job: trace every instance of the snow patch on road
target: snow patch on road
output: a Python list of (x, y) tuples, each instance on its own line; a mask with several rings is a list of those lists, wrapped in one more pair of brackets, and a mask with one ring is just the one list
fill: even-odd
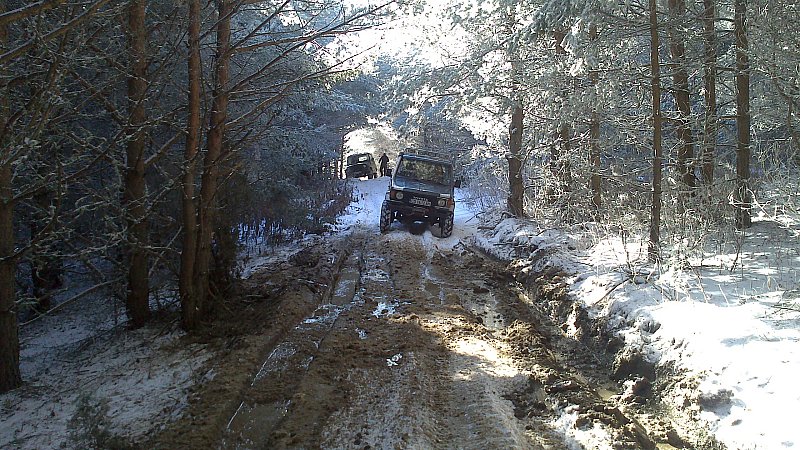
[(553, 429), (565, 437), (565, 442), (570, 450), (581, 450), (585, 449), (600, 450), (614, 450), (612, 435), (600, 422), (593, 422), (591, 427), (581, 427), (577, 426), (579, 415), (576, 407), (572, 406), (564, 409), (558, 419), (553, 422)]
[(396, 302), (386, 302), (380, 301), (377, 305), (375, 309), (372, 313), (375, 318), (388, 317), (397, 314), (397, 307), (400, 305)]

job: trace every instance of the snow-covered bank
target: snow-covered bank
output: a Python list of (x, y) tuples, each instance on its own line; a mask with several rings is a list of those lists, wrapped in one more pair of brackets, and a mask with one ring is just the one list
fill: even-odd
[(23, 339), (21, 362), (25, 386), (0, 396), (0, 448), (29, 449), (115, 447), (143, 441), (181, 415), (187, 404), (190, 387), (200, 380), (214, 375), (198, 371), (210, 357), (201, 345), (184, 345), (180, 341), (181, 332), (165, 332), (163, 324), (132, 331), (120, 327), (105, 331), (94, 331), (85, 327), (60, 327), (56, 322), (60, 319), (72, 324), (74, 314), (85, 316), (91, 314), (85, 310), (66, 312), (48, 319), (52, 328), (34, 337), (23, 328), (21, 335)]
[(566, 274), (570, 298), (624, 342), (624, 352), (638, 352), (650, 363), (682, 374), (683, 379), (697, 381), (697, 386), (665, 392), (663, 400), (704, 426), (730, 449), (767, 449), (790, 448), (800, 443), (800, 431), (793, 426), (795, 411), (800, 403), (800, 384), (793, 381), (800, 368), (800, 304), (800, 227), (797, 222), (758, 220), (747, 232), (741, 248), (710, 254), (701, 261), (692, 261), (692, 268), (680, 271), (658, 271), (646, 263), (642, 243), (611, 236), (593, 243), (583, 229), (572, 233), (553, 230), (542, 230), (529, 221), (506, 219), (476, 237), (477, 244), (495, 256), (513, 262), (520, 272), (540, 272), (552, 267)]

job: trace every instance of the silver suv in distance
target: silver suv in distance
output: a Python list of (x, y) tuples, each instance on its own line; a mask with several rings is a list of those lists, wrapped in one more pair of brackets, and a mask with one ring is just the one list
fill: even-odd
[(378, 170), (373, 155), (370, 153), (361, 153), (347, 156), (346, 161), (345, 174), (347, 178), (357, 178), (366, 177), (370, 179), (376, 178), (378, 174)]

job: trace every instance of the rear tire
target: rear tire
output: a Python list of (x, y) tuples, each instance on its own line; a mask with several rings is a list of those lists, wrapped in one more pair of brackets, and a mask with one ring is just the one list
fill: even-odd
[(454, 228), (453, 214), (452, 213), (440, 219), (441, 237), (446, 238), (451, 236)]
[(385, 201), (382, 205), (380, 214), (379, 227), (381, 233), (385, 233), (388, 232), (393, 219), (392, 217), (393, 213)]

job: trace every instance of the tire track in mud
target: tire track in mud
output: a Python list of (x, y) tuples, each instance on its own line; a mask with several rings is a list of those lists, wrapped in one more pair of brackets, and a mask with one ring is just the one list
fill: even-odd
[(356, 230), (349, 238), (351, 252), (330, 299), (299, 324), (271, 352), (246, 392), (242, 403), (229, 424), (221, 448), (518, 448), (547, 449), (580, 448), (588, 433), (595, 442), (605, 440), (608, 448), (655, 448), (644, 429), (598, 395), (597, 386), (603, 384), (580, 368), (592, 366), (591, 357), (561, 336), (525, 296), (502, 267), (460, 245), (453, 249), (440, 250), (424, 236), (375, 235), (370, 231)]
[[(444, 253), (429, 249), (422, 279), (425, 291), (435, 293), (440, 303), (431, 302), (432, 307), (422, 312), (425, 328), (440, 338), (448, 352), (447, 364), (440, 371), (430, 390), (445, 394), (437, 412), (447, 417), (445, 448), (534, 448), (534, 440), (526, 435), (524, 427), (514, 416), (513, 404), (504, 397), (527, 380), (528, 373), (507, 357), (503, 344), (491, 335), (492, 328), (503, 326), (503, 318), (496, 311), (496, 299), (485, 286), (484, 274), (468, 271), (452, 263), (459, 251)], [(480, 295), (483, 301), (475, 301), (475, 295)]]
[[(521, 435), (522, 430), (512, 426), (513, 411), (509, 403), (500, 396), (501, 387), (495, 381), (497, 367), (481, 360), (482, 353), (468, 354), (478, 339), (451, 339), (462, 329), (467, 336), (473, 321), (466, 318), (456, 295), (429, 276), (430, 252), (418, 242), (401, 249), (389, 243), (388, 250), (372, 258), (384, 266), (379, 270), (387, 275), (384, 285), (365, 279), (364, 290), (365, 295), (377, 295), (378, 306), (372, 314), (378, 313), (388, 296), (390, 306), (384, 327), (401, 326), (414, 337), (404, 341), (407, 352), (393, 365), (359, 374), (354, 402), (333, 417), (328, 438), (323, 447), (337, 448), (362, 445), (374, 448), (513, 448), (525, 448), (525, 440)], [(352, 439), (352, 429), (363, 428)], [(484, 345), (480, 350), (491, 352), (490, 346)], [(390, 334), (378, 339), (392, 339)], [(498, 367), (502, 371), (510, 368)]]
[(280, 425), (297, 403), (301, 402), (306, 394), (300, 391), (300, 383), (307, 374), (314, 359), (319, 355), (320, 347), (342, 313), (353, 307), (354, 295), (360, 276), (363, 242), (356, 242), (350, 248), (350, 252), (335, 278), (335, 285), (312, 314), (304, 318), (290, 330), (282, 340), (271, 350), (247, 389), (238, 408), (228, 422), (219, 448), (263, 448), (271, 437), (264, 431), (273, 429)]

